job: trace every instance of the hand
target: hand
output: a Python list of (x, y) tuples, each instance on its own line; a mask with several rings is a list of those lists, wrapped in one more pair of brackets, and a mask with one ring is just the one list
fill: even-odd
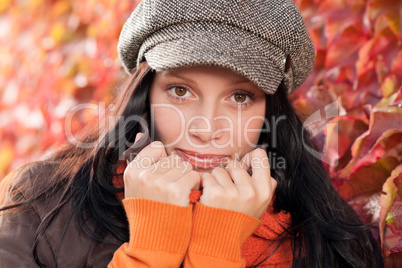
[[(268, 158), (264, 149), (255, 149), (243, 157), (242, 161), (230, 161), (225, 169), (219, 167), (214, 168), (212, 172), (203, 174), (201, 181), (203, 189), (203, 193), (200, 199), (200, 203), (208, 206), (241, 212), (260, 219), (267, 209), (278, 183), (271, 177)], [(252, 175), (250, 176), (247, 171), (251, 167)]]
[(182, 161), (180, 157), (176, 155), (167, 156), (163, 143), (157, 141), (150, 144), (140, 151), (139, 153), (127, 167), (124, 173), (125, 198), (130, 198), (135, 197), (148, 199), (161, 202), (168, 203), (180, 206), (188, 206), (190, 201), (189, 196), (192, 189), (200, 182), (200, 175), (195, 171), (190, 163)]

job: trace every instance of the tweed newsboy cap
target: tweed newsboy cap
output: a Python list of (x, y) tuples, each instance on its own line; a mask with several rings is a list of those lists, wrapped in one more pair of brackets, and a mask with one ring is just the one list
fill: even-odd
[(304, 81), (311, 71), (315, 57), (314, 47), (299, 10), (291, 0), (148, 0), (143, 0), (134, 11), (124, 25), (119, 38), (118, 49), (119, 56), (126, 71), (130, 73), (141, 62), (146, 60), (151, 68), (157, 71), (187, 66), (200, 65), (218, 66), (227, 68), (247, 78), (268, 94), (274, 94), (282, 80), (290, 93), (297, 89)]

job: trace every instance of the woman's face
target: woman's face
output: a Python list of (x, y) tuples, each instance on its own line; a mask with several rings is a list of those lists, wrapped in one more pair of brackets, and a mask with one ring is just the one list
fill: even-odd
[(164, 145), (168, 155), (176, 154), (193, 165), (194, 169), (201, 173), (210, 172), (214, 167), (222, 165), (228, 160), (239, 160), (247, 153), (254, 149), (257, 144), (264, 121), (266, 100), (264, 92), (247, 79), (227, 69), (217, 67), (193, 66), (163, 71), (156, 73), (150, 92), (151, 116), (151, 131), (154, 135), (153, 139), (161, 141)]

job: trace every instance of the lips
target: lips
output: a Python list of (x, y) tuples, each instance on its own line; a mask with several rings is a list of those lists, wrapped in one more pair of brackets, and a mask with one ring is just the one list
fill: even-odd
[(176, 150), (178, 154), (183, 160), (188, 162), (191, 163), (194, 168), (205, 169), (210, 169), (218, 166), (222, 166), (224, 164), (229, 160), (230, 156), (226, 155), (208, 154), (203, 154), (191, 151), (190, 151), (178, 149)]

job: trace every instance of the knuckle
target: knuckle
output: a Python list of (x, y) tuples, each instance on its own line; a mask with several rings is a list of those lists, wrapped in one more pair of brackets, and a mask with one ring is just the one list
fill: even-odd
[(274, 189), (277, 187), (278, 183), (274, 178), (271, 178), (271, 183)]
[(249, 178), (250, 176), (247, 172), (247, 171), (241, 168), (239, 168), (233, 171), (235, 173), (232, 173), (236, 176), (244, 178)]
[(127, 167), (124, 171), (123, 175), (124, 181), (125, 181), (132, 178), (133, 172), (131, 168)]
[(163, 147), (163, 143), (160, 141), (155, 141), (150, 144), (152, 148), (159, 148)]
[(168, 185), (167, 188), (168, 191), (170, 196), (175, 200), (176, 200), (182, 197), (182, 192), (180, 187), (176, 183), (172, 183)]
[(187, 175), (190, 179), (195, 180), (199, 180), (200, 178), (200, 177), (199, 173), (193, 170), (189, 171)]
[(170, 190), (168, 186), (165, 185), (164, 181), (160, 180), (159, 180), (155, 182), (153, 186), (155, 190), (161, 193), (164, 193)]
[(145, 185), (149, 183), (152, 179), (153, 178), (153, 174), (152, 170), (148, 169), (140, 172), (137, 177), (137, 181), (143, 185)]
[(144, 179), (151, 179), (153, 175), (153, 173), (152, 169), (148, 169), (141, 171), (139, 174), (139, 178)]
[(242, 194), (243, 200), (248, 201), (254, 200), (256, 196), (255, 190), (251, 187), (245, 187), (242, 192)]
[(262, 191), (264, 192), (260, 193), (260, 197), (263, 201), (267, 201), (270, 200), (272, 195), (267, 191)]
[(243, 166), (241, 162), (236, 160), (234, 161), (233, 162), (233, 169), (238, 170), (242, 170)]
[(260, 148), (256, 148), (254, 151), (254, 153), (258, 156), (264, 157), (265, 156), (266, 158), (267, 154), (266, 156), (266, 151), (264, 149)]
[(225, 194), (223, 189), (221, 188), (223, 187), (215, 187), (213, 191), (210, 192), (210, 198), (214, 200), (216, 200), (220, 198)]
[(238, 193), (237, 189), (229, 189), (226, 191), (226, 195), (228, 199), (234, 200), (238, 199), (239, 195), (239, 191)]
[(215, 167), (212, 171), (211, 174), (213, 175), (217, 174), (221, 174), (222, 172), (226, 172), (225, 171), (223, 168), (219, 167)]

